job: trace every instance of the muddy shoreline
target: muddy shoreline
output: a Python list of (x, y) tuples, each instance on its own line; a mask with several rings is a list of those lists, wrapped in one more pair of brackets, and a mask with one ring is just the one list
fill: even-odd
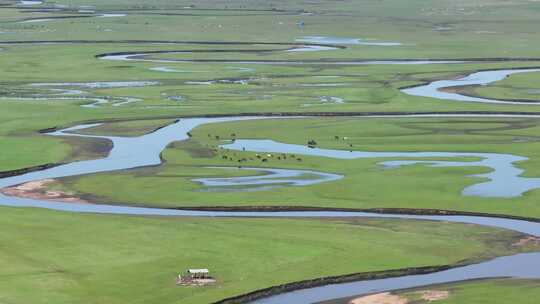
[(60, 190), (47, 189), (47, 186), (57, 181), (54, 179), (43, 179), (35, 181), (28, 182), (13, 186), (2, 188), (0, 189), (0, 193), (6, 196), (27, 198), (31, 199), (49, 201), (82, 204), (87, 204), (87, 201), (70, 193)]

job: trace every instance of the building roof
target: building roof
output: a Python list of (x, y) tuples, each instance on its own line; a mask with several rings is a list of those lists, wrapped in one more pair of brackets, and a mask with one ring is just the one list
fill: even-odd
[(187, 272), (191, 274), (208, 274), (209, 272), (209, 270), (207, 269), (188, 269), (188, 271)]

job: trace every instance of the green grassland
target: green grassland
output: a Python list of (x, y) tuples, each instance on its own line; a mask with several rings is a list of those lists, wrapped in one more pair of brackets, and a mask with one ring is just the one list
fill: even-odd
[(536, 101), (540, 99), (540, 73), (527, 73), (525, 74), (517, 74), (495, 84), (483, 87), (476, 88), (471, 92), (476, 95), (485, 96), (501, 99), (508, 99)]
[[(478, 261), (495, 256), (537, 249), (530, 246), (522, 248), (510, 246), (523, 236), (513, 232), (469, 225), (418, 221), (352, 219), (319, 220), (261, 219), (155, 218), (97, 215), (79, 215), (40, 210), (3, 208), (1, 215), (2, 228), (0, 232), (3, 248), (0, 252), (0, 301), (8, 303), (209, 303), (227, 297), (274, 285), (323, 276), (404, 268)], [(216, 286), (195, 288), (175, 286), (175, 277), (189, 267), (209, 267), (218, 280)]]
[[(496, 61), (481, 63), (422, 65), (325, 65), (317, 60), (508, 58), (538, 57), (540, 46), (537, 28), (540, 15), (540, 2), (529, 0), (451, 1), (397, 0), (289, 1), (200, 0), (196, 1), (94, 0), (46, 1), (35, 9), (69, 3), (69, 10), (47, 13), (13, 7), (14, 1), (0, 1), (0, 172), (39, 165), (103, 157), (111, 146), (106, 140), (49, 137), (38, 130), (104, 120), (123, 122), (108, 123), (84, 132), (109, 135), (140, 136), (184, 116), (251, 112), (476, 111), (538, 112), (538, 106), (467, 103), (409, 96), (398, 90), (403, 87), (440, 79), (455, 78), (477, 70), (540, 66), (539, 61)], [(400, 220), (171, 218), (78, 214), (2, 207), (0, 214), (0, 303), (205, 303), (283, 283), (332, 275), (477, 261), (539, 248), (510, 246), (523, 235), (508, 231), (470, 225)], [(510, 153), (530, 158), (518, 164), (529, 177), (540, 177), (539, 121), (534, 119), (313, 118), (233, 122), (207, 125), (195, 129), (190, 140), (171, 144), (163, 153), (163, 166), (60, 179), (50, 187), (76, 193), (86, 199), (104, 203), (161, 207), (224, 206), (305, 206), (358, 208), (431, 208), (496, 213), (540, 218), (537, 189), (512, 200), (461, 196), (462, 189), (481, 180), (469, 175), (487, 172), (487, 168), (469, 167), (435, 168), (419, 165), (383, 171), (378, 159), (341, 160), (313, 157), (290, 158), (262, 163), (249, 152), (231, 152), (217, 149), (235, 133), (237, 138), (257, 138), (304, 145), (314, 139), (319, 147), (363, 151), (437, 151)], [(345, 175), (341, 180), (304, 187), (287, 187), (257, 192), (207, 192), (193, 178), (259, 174), (206, 167), (213, 166), (237, 167), (239, 158), (253, 158), (242, 166), (308, 169)], [(452, 287), (452, 296), (443, 303), (498, 302), (529, 303), (538, 288), (534, 281), (485, 281)], [(82, 88), (59, 84), (55, 89), (82, 89), (91, 97), (126, 97), (142, 99), (122, 106), (106, 104), (93, 108), (80, 107), (93, 101), (61, 96), (35, 83), (100, 82), (105, 81), (155, 81), (159, 84), (141, 87), (109, 88)], [(538, 100), (538, 73), (514, 75), (492, 85), (465, 89), (466, 93), (495, 98)], [(113, 61), (94, 58), (98, 53), (173, 50), (184, 53), (152, 55), (157, 59), (238, 60), (281, 60), (314, 61), (304, 65), (263, 65), (234, 63)], [(303, 36), (334, 36), (403, 43), (399, 46), (348, 45), (345, 49), (315, 52), (284, 52)], [(209, 267), (219, 281), (215, 287), (185, 288), (174, 285), (176, 275), (189, 267)], [(30, 18), (89, 16), (78, 11), (83, 5), (95, 6), (96, 13), (128, 13), (127, 17), (84, 17), (25, 23)], [(122, 43), (118, 40), (160, 40), (249, 43), (245, 44), (178, 44)], [(6, 44), (2, 41), (111, 40), (105, 43), (41, 44)], [(343, 104), (324, 101), (329, 97), (343, 98)], [(31, 96), (47, 97), (43, 100), (31, 100)], [(173, 72), (155, 71), (164, 66)]]
[[(400, 92), (398, 88), (431, 80), (450, 78), (479, 69), (513, 67), (534, 66), (538, 63), (503, 63), (402, 66), (326, 66), (317, 64), (296, 66), (241, 65), (233, 63), (208, 64), (204, 63), (151, 63), (121, 62), (95, 59), (94, 55), (107, 52), (136, 50), (141, 51), (155, 49), (157, 46), (127, 44), (71, 45), (60, 45), (6, 46), (4, 52), (0, 53), (0, 60), (6, 80), (0, 88), (3, 92), (2, 104), (11, 100), (9, 93), (18, 92), (19, 96), (34, 92), (31, 83), (115, 81), (158, 81), (159, 85), (134, 88), (98, 89), (89, 90), (96, 96), (128, 96), (144, 100), (111, 110), (123, 114), (129, 110), (159, 113), (164, 111), (182, 113), (210, 113), (248, 111), (268, 111), (278, 109), (285, 111), (426, 111), (463, 110), (536, 111), (535, 106), (510, 105), (487, 105), (413, 97)], [(248, 84), (220, 83), (205, 85), (189, 84), (194, 81), (228, 80), (243, 79), (248, 80)], [(338, 104), (318, 102), (320, 96), (333, 96), (343, 98), (345, 103)], [(218, 54), (198, 53), (193, 56), (231, 56), (236, 59), (252, 59), (253, 55)], [(327, 53), (341, 54), (352, 60), (358, 52), (339, 50)], [(167, 73), (150, 70), (157, 67), (166, 67), (180, 72)], [(185, 99), (179, 102), (166, 99), (173, 94), (178, 94)], [(169, 46), (159, 48), (172, 50), (191, 48), (187, 46)], [(263, 59), (279, 58), (284, 52), (263, 56)], [(291, 59), (303, 59), (306, 55), (296, 52)], [(51, 98), (51, 102), (65, 104), (70, 102)], [(253, 70), (252, 72), (238, 71), (239, 67)], [(207, 50), (216, 46), (197, 46)], [(90, 103), (73, 99), (72, 103)], [(77, 69), (73, 69), (71, 62), (77, 62)], [(164, 110), (154, 106), (167, 106)], [(79, 109), (94, 112), (96, 109)], [(12, 97), (13, 102), (23, 103)], [(326, 76), (341, 76), (335, 79)], [(309, 108), (304, 104), (313, 104)]]
[[(291, 41), (301, 36), (318, 35), (370, 38), (385, 41), (399, 41), (406, 45), (400, 48), (358, 47), (364, 52), (392, 58), (403, 56), (404, 52), (411, 52), (420, 57), (451, 57), (534, 56), (538, 53), (539, 43), (535, 42), (536, 34), (533, 30), (540, 11), (538, 3), (526, 0), (514, 1), (509, 5), (507, 1), (499, 0), (486, 2), (454, 1), (427, 2), (419, 0), (409, 1), (359, 1), (349, 0), (340, 2), (326, 1), (308, 3), (285, 1), (249, 1), (228, 1), (220, 3), (209, 1), (156, 2), (155, 6), (175, 15), (159, 15), (160, 11), (150, 11), (152, 5), (142, 2), (146, 7), (141, 8), (136, 2), (123, 3), (119, 1), (80, 1), (87, 5), (95, 5), (97, 10), (116, 10), (140, 8), (126, 17), (114, 18), (91, 18), (69, 19), (37, 23), (8, 23), (3, 26), (6, 32), (3, 39), (21, 39), (21, 33), (27, 40), (76, 38), (83, 39), (130, 39), (144, 37), (158, 39), (275, 41)], [(230, 8), (255, 9), (282, 9), (291, 13), (285, 14), (272, 11), (260, 12), (254, 16), (248, 12), (231, 11), (224, 14), (225, 5)], [(211, 12), (183, 8), (195, 3), (196, 8), (215, 8), (214, 16)], [(295, 25), (300, 19), (307, 24), (301, 29)], [(313, 15), (301, 15), (302, 10), (313, 13)], [(78, 2), (72, 1), (69, 5), (76, 6)], [(74, 28), (66, 31), (66, 25)], [(37, 13), (37, 17), (42, 17), (43, 13)], [(33, 13), (24, 16), (31, 18)], [(3, 9), (10, 12), (15, 9)]]
[[(219, 150), (218, 145), (227, 143), (234, 132), (237, 139), (270, 139), (281, 142), (305, 145), (311, 140), (316, 140), (317, 147), (361, 151), (417, 151), (506, 153), (529, 157), (527, 161), (516, 164), (525, 171), (523, 176), (540, 177), (538, 147), (538, 121), (534, 119), (428, 118), (311, 118), (302, 119), (257, 120), (203, 125), (195, 129), (191, 140), (174, 143), (163, 152), (164, 165), (156, 167), (62, 179), (60, 185), (85, 197), (91, 194), (91, 200), (136, 205), (171, 207), (202, 206), (303, 206), (365, 208), (429, 208), (506, 214), (538, 217), (540, 213), (537, 204), (539, 190), (533, 190), (514, 198), (486, 198), (471, 196), (462, 196), (461, 191), (466, 187), (482, 180), (469, 175), (488, 172), (488, 168), (466, 167), (435, 168), (423, 165), (415, 165), (386, 171), (379, 163), (390, 159), (366, 159), (346, 160), (299, 156), (282, 159), (273, 158), (264, 163), (251, 152)], [(345, 175), (344, 179), (310, 186), (281, 188), (257, 192), (205, 192), (205, 187), (191, 180), (202, 177), (224, 177), (250, 173), (211, 168), (217, 166), (271, 167), (315, 170)], [(99, 127), (102, 134), (124, 135), (114, 123)], [(462, 161), (471, 161), (476, 159), (463, 157)], [(238, 163), (238, 159), (246, 159), (246, 162)], [(88, 129), (93, 135), (97, 130)]]
[[(127, 10), (127, 17), (62, 19), (40, 23), (13, 23), (13, 16), (24, 18), (47, 17), (44, 13), (22, 13), (13, 8), (0, 9), (6, 21), (0, 25), (1, 40), (67, 40), (74, 39), (107, 40), (144, 39), (162, 40), (294, 42), (298, 38), (311, 35), (346, 36), (387, 41), (399, 41), (404, 45), (393, 47), (350, 45), (344, 50), (317, 52), (199, 53), (155, 56), (208, 59), (284, 59), (295, 60), (393, 58), (442, 58), (525, 57), (535, 56), (539, 47), (533, 29), (540, 11), (536, 2), (522, 0), (509, 4), (505, 1), (491, 1), (487, 3), (470, 3), (466, 1), (436, 1), (427, 5), (425, 1), (363, 1), (321, 2), (312, 4), (288, 2), (197, 2), (194, 9), (185, 9), (190, 2), (160, 1), (154, 5), (104, 1), (90, 1), (84, 5), (94, 5), (98, 12)], [(142, 98), (142, 102), (127, 105), (122, 109), (106, 109), (118, 116), (128, 117), (130, 111), (139, 111), (158, 116), (163, 112), (171, 113), (202, 114), (212, 112), (265, 111), (279, 109), (285, 111), (307, 111), (466, 110), (503, 110), (536, 111), (534, 106), (484, 105), (410, 97), (399, 92), (399, 87), (429, 80), (451, 77), (479, 69), (539, 65), (534, 62), (412, 66), (327, 66), (315, 64), (304, 66), (279, 66), (241, 65), (255, 70), (247, 73), (232, 69), (237, 64), (214, 64), (115, 62), (94, 59), (94, 55), (107, 52), (139, 50), (198, 50), (246, 48), (255, 50), (268, 47), (280, 49), (286, 46), (175, 45), (111, 44), (27, 45), (4, 45), (0, 57), (3, 75), (3, 85), (8, 87), (21, 86), (38, 82), (155, 80), (163, 82), (161, 86), (107, 90), (92, 90), (97, 95), (128, 96)], [(253, 78), (249, 85), (219, 84), (209, 86), (187, 85), (185, 81), (201, 81), (228, 78)], [(346, 100), (343, 104), (319, 103), (320, 96), (334, 96)], [(162, 64), (182, 72), (166, 73), (147, 70)], [(308, 87), (302, 85), (324, 82), (344, 83), (339, 87)], [(171, 101), (166, 97), (174, 92), (186, 98), (181, 102)], [(321, 80), (314, 77), (338, 75), (343, 78)], [(69, 2), (75, 11), (64, 13), (73, 16), (79, 2)], [(302, 19), (308, 24), (302, 29), (295, 25)], [(308, 16), (298, 14), (303, 10), (315, 13)], [(64, 105), (70, 102), (50, 100)], [(280, 14), (283, 9), (291, 14)], [(163, 15), (164, 11), (174, 15)]]
[[(39, 82), (55, 82), (130, 81), (151, 80), (160, 81), (162, 85), (134, 88), (98, 89), (86, 90), (97, 96), (124, 96), (140, 98), (144, 100), (120, 107), (105, 106), (93, 109), (79, 107), (87, 101), (72, 100), (28, 101), (2, 99), (1, 145), (7, 147), (15, 145), (21, 149), (5, 149), (1, 157), (0, 170), (15, 169), (44, 163), (61, 161), (68, 157), (70, 146), (59, 146), (60, 139), (38, 137), (35, 133), (38, 129), (61, 125), (73, 124), (81, 120), (194, 115), (217, 113), (288, 111), (308, 112), (323, 111), (440, 111), (464, 110), (536, 111), (536, 106), (514, 106), (502, 105), (496, 106), (435, 100), (428, 98), (415, 98), (399, 92), (398, 87), (440, 77), (449, 77), (462, 73), (457, 71), (464, 66), (383, 67), (379, 66), (327, 68), (313, 74), (314, 67), (281, 67), (257, 66), (255, 72), (237, 72), (232, 64), (211, 65), (205, 64), (184, 64), (174, 69), (191, 71), (195, 69), (203, 73), (163, 73), (147, 70), (159, 64), (120, 64), (114, 62), (96, 61), (91, 55), (100, 51), (92, 46), (76, 47), (79, 51), (72, 53), (73, 47), (44, 47), (37, 55), (38, 47), (29, 48), (17, 46), (17, 59), (12, 56), (0, 56), (4, 74), (9, 80), (3, 84), (4, 90), (10, 91), (13, 86), (22, 86), (22, 91), (29, 90), (27, 84)], [(185, 81), (239, 78), (257, 78), (249, 85), (234, 84), (190, 85)], [(340, 104), (319, 101), (324, 96), (344, 98), (344, 103)], [(305, 87), (309, 84), (345, 83), (343, 87)], [(85, 73), (80, 73), (69, 66), (70, 61), (78, 62)], [(183, 96), (181, 101), (169, 100), (170, 96)], [(467, 70), (473, 70), (480, 65), (466, 65)], [(49, 60), (48, 53), (59, 52)], [(344, 75), (336, 79), (323, 76)], [(525, 76), (516, 74), (509, 79)], [(57, 61), (58, 65), (52, 64), (50, 60)]]

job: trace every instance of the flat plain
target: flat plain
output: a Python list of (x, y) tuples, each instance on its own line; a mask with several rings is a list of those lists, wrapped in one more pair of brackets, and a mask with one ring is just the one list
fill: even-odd
[[(258, 303), (248, 296), (225, 300), (263, 290), (257, 297), (289, 293), (294, 289), (327, 285), (328, 279), (351, 280), (406, 277), (425, 267), (435, 271), (508, 257), (538, 253), (540, 230), (522, 228), (540, 220), (540, 168), (539, 139), (540, 75), (539, 2), (530, 0), (423, 1), (419, 0), (267, 1), (77, 0), (54, 2), (0, 0), (0, 189), (0, 303)], [(388, 290), (396, 303), (528, 303), (540, 293), (540, 272), (532, 277), (494, 278)], [(229, 117), (228, 121), (199, 124), (183, 133), (178, 131), (155, 157), (159, 162), (114, 170), (91, 171), (92, 161), (109, 159), (118, 143), (149, 139), (200, 118)], [(181, 210), (224, 212), (190, 216), (183, 215), (99, 214), (99, 206), (146, 208), (166, 213)], [(200, 287), (176, 286), (175, 279), (188, 268), (209, 268), (217, 283)], [(57, 174), (45, 180), (27, 178), (28, 174), (52, 172), (87, 161), (91, 165), (77, 174)], [(379, 218), (379, 213), (448, 216), (441, 219)], [(310, 211), (368, 211), (371, 217), (311, 214)], [(348, 303), (367, 295), (351, 288), (348, 296), (336, 296), (331, 303)], [(72, 136), (52, 136), (52, 131), (87, 124)], [(136, 158), (156, 142), (149, 141), (132, 149), (130, 157)], [(445, 295), (433, 300), (422, 296), (434, 287)], [(486, 220), (462, 221), (450, 215), (474, 215)], [(33, 208), (23, 208), (20, 198), (34, 198)], [(329, 300), (323, 289), (314, 292), (319, 302)], [(440, 81), (448, 83), (430, 93), (429, 84)], [(407, 88), (424, 88), (425, 95), (412, 94)], [(486, 79), (468, 76), (480, 71), (487, 72)], [(519, 221), (509, 226), (498, 223), (509, 218)], [(495, 77), (502, 69), (520, 72)], [(65, 212), (78, 206), (91, 212)], [(278, 217), (258, 212), (285, 212)], [(110, 161), (129, 161), (127, 155)], [(58, 200), (70, 207), (56, 208)], [(440, 92), (454, 94), (441, 99)]]

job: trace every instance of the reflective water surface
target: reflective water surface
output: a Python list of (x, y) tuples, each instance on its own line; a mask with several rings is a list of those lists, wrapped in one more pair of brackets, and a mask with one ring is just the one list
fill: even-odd
[[(36, 172), (0, 179), (0, 188), (36, 180), (119, 170), (159, 164), (161, 151), (172, 141), (184, 140), (188, 138), (187, 132), (202, 124), (253, 119), (266, 119), (259, 117), (229, 117), (227, 118), (200, 118), (184, 119), (149, 134), (132, 138), (83, 135), (70, 133), (95, 126), (100, 124), (82, 125), (51, 133), (52, 136), (73, 136), (95, 138), (104, 138), (112, 141), (114, 145), (109, 155), (102, 159), (76, 162)], [(329, 285), (290, 292), (260, 300), (254, 303), (309, 303), (382, 291), (478, 278), (499, 277), (540, 278), (540, 253), (528, 253), (498, 258), (482, 263), (429, 274), (399, 277), (386, 279)], [(81, 204), (65, 203), (10, 197), (0, 194), (0, 205), (19, 207), (35, 207), (74, 212), (144, 215), (214, 217), (344, 217), (391, 218), (467, 223), (508, 229), (540, 237), (540, 223), (492, 217), (464, 216), (433, 216), (390, 214), (377, 214), (361, 212), (317, 211), (248, 212), (196, 211), (120, 206), (101, 204)], [(244, 147), (256, 151), (263, 150), (270, 153), (283, 151), (300, 154), (349, 159), (359, 157), (373, 157), (373, 153), (378, 157), (405, 158), (475, 156), (482, 158), (482, 165), (492, 167), (495, 173), (488, 177), (493, 179), (486, 184), (492, 183), (506, 173), (509, 179), (518, 182), (517, 169), (513, 167), (512, 162), (523, 159), (517, 156), (503, 154), (479, 153), (449, 154), (445, 152), (353, 152), (323, 149), (312, 149), (297, 145), (290, 145), (269, 141), (237, 140), (230, 148)], [(386, 162), (390, 166), (400, 166), (406, 164)], [(419, 115), (426, 117), (441, 117), (449, 115)], [(506, 115), (506, 117), (524, 117), (528, 115)], [(230, 182), (213, 180), (214, 183)], [(438, 165), (438, 162), (429, 161), (433, 165)], [(445, 166), (455, 164), (444, 162)], [(511, 194), (516, 190), (509, 188)], [(468, 165), (464, 162), (458, 165)]]

